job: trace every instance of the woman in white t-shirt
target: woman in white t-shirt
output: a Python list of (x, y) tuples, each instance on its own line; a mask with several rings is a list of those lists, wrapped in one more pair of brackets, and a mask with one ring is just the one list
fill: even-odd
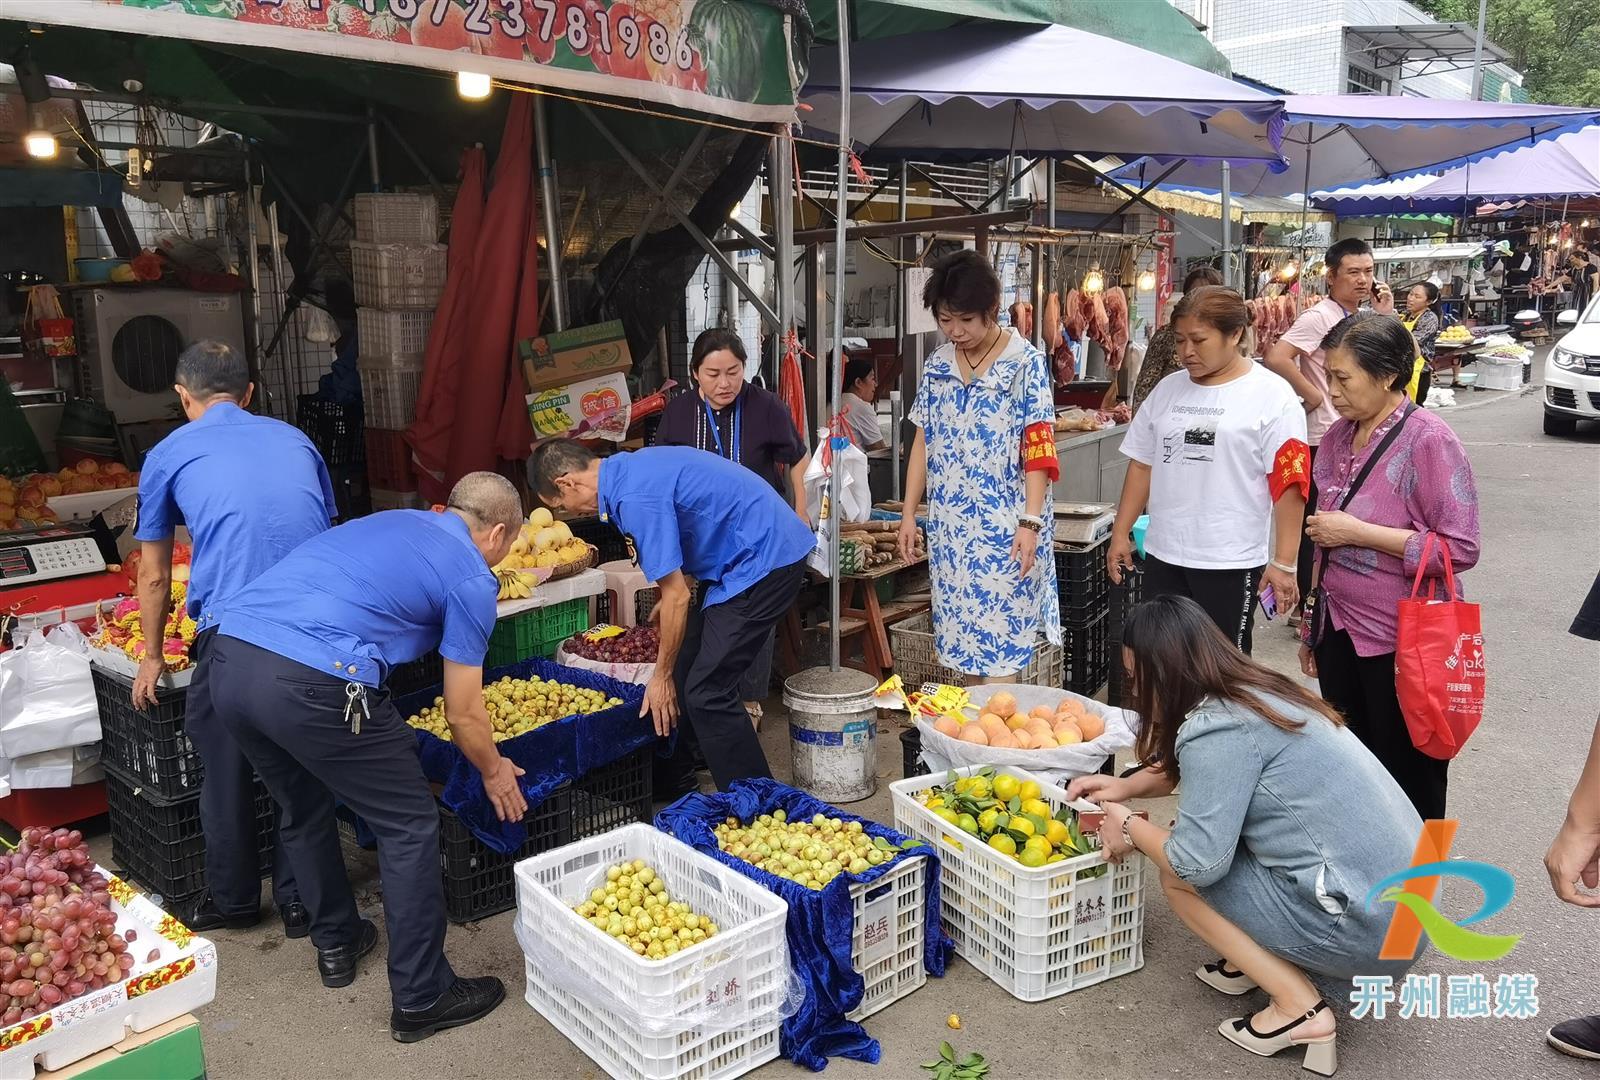
[(841, 416), (852, 439), (859, 448), (868, 453), (885, 449), (886, 445), (874, 402), (878, 387), (878, 379), (874, 360), (868, 357), (854, 357), (846, 363), (844, 371), (844, 392), (841, 403)]
[[(1133, 561), (1132, 524), (1144, 512), (1151, 516), (1145, 540), (1145, 596), (1175, 594), (1193, 598), (1246, 654), (1252, 650), (1252, 609), (1258, 593), (1272, 588), (1277, 611), (1292, 611), (1299, 598), (1295, 574), (1302, 513), (1310, 479), (1304, 410), (1288, 382), (1244, 356), (1239, 347), (1250, 321), (1242, 298), (1230, 289), (1212, 285), (1187, 293), (1173, 314), (1182, 369), (1162, 380), (1143, 403), (1123, 441), (1122, 452), (1130, 458), (1107, 559), (1112, 579), (1118, 583)], [(1275, 553), (1268, 559), (1268, 528), (1274, 533)]]

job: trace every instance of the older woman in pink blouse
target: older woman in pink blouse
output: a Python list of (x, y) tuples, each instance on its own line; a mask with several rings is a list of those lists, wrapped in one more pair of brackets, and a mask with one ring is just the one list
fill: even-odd
[[(1324, 608), (1318, 642), (1299, 651), (1303, 670), (1320, 681), (1323, 697), (1345, 715), (1349, 726), (1398, 782), (1424, 820), (1445, 817), (1447, 762), (1423, 754), (1413, 746), (1394, 688), (1398, 601), (1409, 595), (1427, 535), (1447, 541), (1456, 572), (1474, 567), (1479, 555), (1479, 513), (1475, 479), (1461, 443), (1443, 419), (1411, 404), (1404, 392), (1414, 364), (1415, 345), (1397, 318), (1368, 312), (1349, 316), (1325, 338), (1330, 400), (1341, 416), (1325, 435), (1313, 466), (1319, 505), (1307, 521), (1306, 533), (1317, 546)], [(1423, 572), (1443, 586), (1444, 564), (1436, 545)], [(1382, 454), (1343, 509), (1347, 492), (1373, 453)], [(1302, 631), (1308, 638), (1313, 628), (1310, 619)], [(1384, 442), (1398, 424), (1399, 433)]]

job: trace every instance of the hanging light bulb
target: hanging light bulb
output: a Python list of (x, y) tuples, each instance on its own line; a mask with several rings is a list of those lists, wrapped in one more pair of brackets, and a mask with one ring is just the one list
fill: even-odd
[(1298, 276), (1299, 268), (1298, 264), (1295, 260), (1291, 259), (1280, 268), (1279, 275), (1280, 279), (1285, 282), (1292, 282)]
[(1091, 294), (1100, 293), (1104, 288), (1104, 277), (1099, 267), (1098, 263), (1094, 263), (1083, 279), (1082, 287), (1084, 292)]
[(1584, 229), (1588, 229), (1591, 228), (1591, 220), (1587, 218), (1582, 220), (1580, 227)]
[(1146, 269), (1137, 276), (1136, 286), (1139, 291), (1151, 291), (1155, 288), (1156, 282), (1156, 274), (1151, 270)]
[(474, 101), (485, 100), (490, 94), (493, 86), (489, 75), (481, 73), (462, 70), (457, 73), (457, 86), (459, 96), (465, 100)]
[(34, 130), (28, 132), (24, 137), (24, 143), (28, 156), (37, 159), (52, 159), (56, 157), (58, 152), (58, 144), (54, 135), (47, 131), (41, 130)]

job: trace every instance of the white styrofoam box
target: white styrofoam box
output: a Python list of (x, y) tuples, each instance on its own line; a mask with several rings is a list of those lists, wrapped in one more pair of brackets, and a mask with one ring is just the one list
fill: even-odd
[(136, 494), (135, 486), (60, 495), (48, 498), (46, 503), (61, 522), (90, 520), (100, 511)]
[(1509, 391), (1521, 389), (1523, 364), (1518, 360), (1480, 356), (1477, 360), (1475, 366), (1479, 374), (1477, 386), (1487, 389)]
[(408, 193), (361, 193), (352, 196), (351, 205), (357, 240), (370, 243), (432, 243), (439, 239), (438, 206), (435, 195)]
[(400, 366), (420, 366), (424, 360), (428, 338), (435, 316), (434, 309), (392, 311), (363, 307), (357, 309), (357, 323), (360, 348), (360, 361), (363, 366), (385, 364)]
[[(518, 897), (517, 935), (525, 947), (528, 1003), (612, 1077), (640, 1080), (717, 1080), (739, 1076), (777, 1057), (781, 1010), (788, 996), (787, 904), (775, 894), (652, 826), (636, 823), (519, 862), (515, 868)], [(672, 897), (719, 925), (716, 936), (662, 960), (648, 960), (595, 928), (573, 910), (604, 878), (607, 867), (640, 858), (653, 868)]]
[(369, 364), (364, 356), (357, 365), (361, 379), (365, 428), (392, 431), (404, 430), (412, 424), (423, 379), (423, 369), (420, 362), (413, 366), (404, 366), (385, 364)]
[(441, 244), (378, 244), (352, 241), (350, 246), (355, 297), (359, 306), (384, 309), (435, 308), (444, 288), (447, 265), (447, 249)]
[(46, 1070), (56, 1070), (120, 1042), (130, 1033), (147, 1031), (213, 1001), (216, 992), (217, 954), (213, 943), (197, 936), (125, 882), (100, 869), (109, 879), (117, 933), (137, 932), (128, 949), (138, 961), (128, 979), (85, 994), (30, 1019), (0, 1030), (0, 1080), (34, 1080), (36, 1064)]
[(925, 963), (926, 905), (926, 879), (931, 863), (926, 855), (902, 858), (892, 870), (871, 882), (854, 884), (850, 889), (853, 912), (852, 931), (852, 966), (863, 978), (865, 985), (861, 1004), (846, 1017), (859, 1022), (923, 986), (928, 978)]
[[(942, 782), (938, 775), (921, 775), (890, 784), (897, 829), (934, 846), (941, 858), (941, 918), (960, 955), (1020, 1001), (1042, 1001), (1134, 971), (1143, 966), (1143, 856), (1136, 853), (1112, 866), (1099, 851), (1035, 868), (1026, 867), (943, 820), (916, 800), (916, 794)], [(1064, 789), (1016, 768), (1006, 767), (1004, 773), (1040, 783), (1041, 797), (1054, 809), (1067, 805), (1083, 813), (1098, 809), (1086, 802), (1069, 802)], [(954, 770), (958, 777), (977, 773), (986, 766)], [(1103, 865), (1110, 869), (1098, 877), (1085, 876)]]
[(36, 753), (20, 755), (11, 760), (10, 785), (14, 790), (63, 788), (103, 778), (103, 772), (100, 768), (100, 743), (94, 742), (89, 744), (43, 751)]

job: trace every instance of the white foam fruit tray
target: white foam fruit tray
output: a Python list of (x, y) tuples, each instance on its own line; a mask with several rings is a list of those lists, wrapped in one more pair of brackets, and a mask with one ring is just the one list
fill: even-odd
[(136, 932), (128, 949), (138, 960), (129, 978), (63, 1003), (28, 1020), (0, 1029), (0, 1080), (33, 1080), (37, 1068), (53, 1071), (119, 1043), (131, 1033), (144, 1032), (201, 1007), (215, 999), (217, 975), (217, 952), (211, 941), (197, 936), (133, 887), (100, 868), (109, 881), (117, 933)]
[[(945, 782), (946, 773), (910, 777), (890, 785), (896, 828), (935, 847), (941, 858), (941, 918), (960, 955), (1020, 1001), (1044, 1001), (1142, 968), (1144, 857), (1137, 854), (1111, 865), (1099, 851), (1035, 868), (1026, 867), (934, 814), (917, 800), (916, 794)], [(999, 771), (1040, 784), (1041, 798), (1055, 810), (1065, 805), (1081, 812), (1095, 812), (1093, 804), (1069, 801), (1064, 789), (1013, 766)], [(956, 777), (969, 776), (991, 766), (976, 766), (954, 770)]]
[[(634, 823), (517, 863), (518, 933), (526, 954), (527, 1002), (611, 1077), (634, 1080), (729, 1080), (778, 1057), (780, 1012), (788, 992), (787, 904), (772, 892), (648, 824)], [(661, 878), (669, 895), (715, 921), (720, 931), (712, 938), (660, 961), (645, 959), (591, 925), (572, 909), (601, 884), (610, 865), (642, 858)]]

